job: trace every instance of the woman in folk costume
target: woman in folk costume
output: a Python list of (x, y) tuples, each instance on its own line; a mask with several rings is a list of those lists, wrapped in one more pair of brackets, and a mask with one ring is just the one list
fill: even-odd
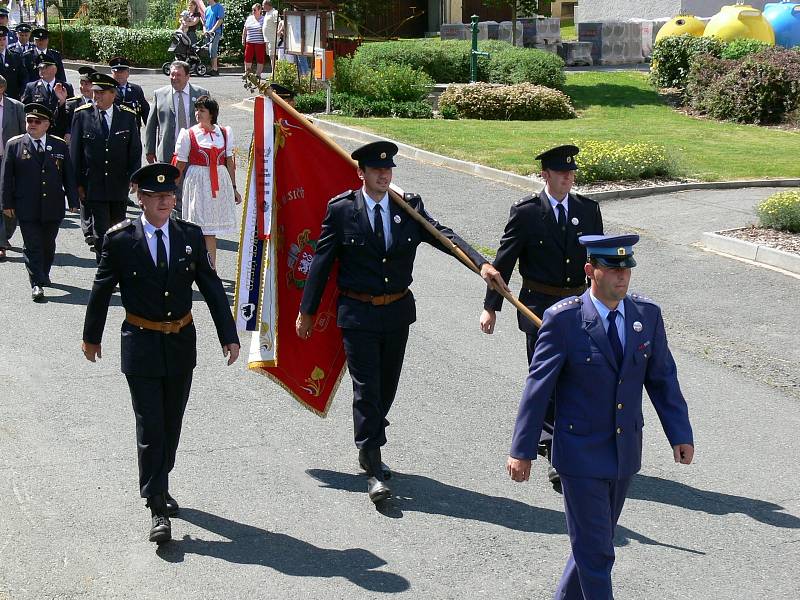
[(212, 262), (216, 265), (216, 236), (237, 233), (236, 205), (243, 200), (236, 188), (234, 151), (231, 127), (220, 127), (217, 123), (219, 104), (207, 96), (201, 96), (194, 104), (197, 124), (180, 132), (176, 145), (176, 165), (181, 173), (183, 190), (182, 218), (201, 226)]

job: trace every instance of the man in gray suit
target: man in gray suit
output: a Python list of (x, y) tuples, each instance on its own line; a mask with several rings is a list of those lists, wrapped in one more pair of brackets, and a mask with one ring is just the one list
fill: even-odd
[[(190, 68), (187, 62), (175, 60), (170, 66), (170, 85), (155, 89), (150, 116), (147, 121), (145, 132), (145, 150), (147, 163), (162, 162), (169, 164), (172, 160), (178, 135), (181, 129), (188, 128), (196, 124), (194, 104), (198, 97), (205, 95), (210, 96), (209, 91), (189, 84)], [(176, 210), (180, 215), (181, 199), (180, 187), (176, 192), (177, 199)]]
[[(0, 167), (4, 158), (5, 143), (13, 137), (24, 134), (26, 130), (26, 120), (24, 106), (21, 102), (5, 95), (7, 84), (6, 79), (0, 75)], [(4, 260), (6, 256), (6, 249), (10, 247), (8, 240), (16, 230), (17, 219), (3, 214), (0, 224), (0, 260)]]

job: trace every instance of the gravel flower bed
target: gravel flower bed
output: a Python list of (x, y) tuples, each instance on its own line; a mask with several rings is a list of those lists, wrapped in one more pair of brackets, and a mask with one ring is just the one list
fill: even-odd
[(795, 254), (800, 255), (800, 234), (760, 227), (754, 225), (743, 228), (719, 232), (717, 234), (738, 239), (760, 245)]

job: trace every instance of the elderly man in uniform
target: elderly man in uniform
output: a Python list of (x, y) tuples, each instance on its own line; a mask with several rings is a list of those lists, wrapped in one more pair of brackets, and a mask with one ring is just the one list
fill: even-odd
[(43, 28), (34, 28), (30, 34), (34, 44), (34, 48), (23, 55), (23, 61), (28, 72), (28, 82), (37, 80), (37, 73), (36, 69), (38, 65), (37, 59), (41, 56), (47, 56), (55, 64), (57, 68), (55, 76), (56, 80), (63, 83), (67, 82), (66, 76), (61, 55), (57, 50), (49, 49), (49, 34), (47, 30)]
[[(335, 260), (339, 260), (338, 284), (339, 294), (337, 324), (342, 329), (346, 356), (353, 385), (353, 404), (355, 444), (359, 451), (359, 463), (369, 476), (367, 489), (370, 499), (376, 503), (391, 496), (391, 491), (386, 481), (392, 473), (381, 461), (381, 447), (386, 444), (386, 418), (394, 399), (401, 372), (410, 324), (416, 320), (415, 300), (409, 289), (417, 246), (424, 241), (447, 253), (451, 252), (417, 222), (391, 201), (388, 194), (397, 146), (389, 142), (375, 142), (361, 147), (351, 154), (358, 163), (358, 173), (364, 184), (360, 190), (346, 192), (330, 201), (304, 290), (296, 327), (297, 335), (305, 340), (310, 336), (318, 307)], [(425, 210), (419, 195), (407, 194), (405, 200), (432, 225), (465, 252), (489, 285), (504, 285), (499, 273), (478, 253), (452, 231), (436, 222)]]
[(546, 310), (518, 412), (507, 468), (513, 481), (526, 481), (530, 476), (531, 460), (536, 458), (542, 424), (552, 396), (555, 391), (555, 427), (552, 460), (561, 477), (567, 526), (572, 551), (554, 597), (560, 600), (608, 600), (612, 597), (611, 572), (614, 560), (613, 536), (632, 476), (640, 470), (643, 434), (642, 391), (646, 389), (672, 448), (675, 463), (690, 464), (694, 453), (692, 432), (687, 407), (678, 382), (676, 366), (667, 344), (661, 309), (651, 300), (638, 294), (627, 294), (632, 268), (636, 265), (632, 247), (639, 239), (637, 235), (611, 236), (592, 235), (579, 238), (589, 254), (583, 270), (592, 283), (588, 292), (563, 300)]
[[(579, 149), (572, 145), (562, 145), (535, 156), (541, 163), (545, 188), (538, 194), (521, 199), (513, 205), (493, 264), (508, 282), (518, 261), (523, 284), (518, 298), (540, 318), (548, 307), (567, 296), (582, 294), (586, 289), (586, 281), (583, 269), (585, 251), (578, 241), (579, 235), (603, 234), (603, 225), (599, 206), (595, 201), (571, 191), (575, 181), (576, 159)], [(495, 291), (488, 289), (484, 302), (484, 309), (479, 320), (483, 333), (493, 334), (496, 322), (496, 312), (501, 309), (503, 297)], [(530, 364), (538, 334), (536, 326), (519, 313), (518, 326), (526, 335), (527, 364)], [(539, 452), (550, 460), (553, 425), (553, 407), (551, 403), (546, 415)], [(548, 470), (548, 478), (556, 490), (560, 490), (560, 483), (556, 469), (551, 465)]]
[(130, 66), (128, 59), (121, 57), (114, 57), (109, 62), (111, 69), (113, 78), (116, 80), (118, 87), (115, 103), (119, 105), (123, 105), (127, 106), (135, 111), (137, 115), (137, 120), (139, 128), (146, 123), (150, 110), (150, 106), (141, 87), (134, 83), (129, 82)]
[(101, 258), (87, 307), (82, 346), (85, 357), (92, 362), (101, 357), (101, 340), (111, 296), (118, 283), (126, 315), (122, 327), (121, 361), (131, 394), (136, 421), (140, 492), (151, 512), (150, 541), (160, 544), (171, 539), (170, 517), (178, 513), (178, 504), (169, 492), (169, 475), (174, 466), (183, 417), (190, 391), (196, 359), (196, 334), (192, 319), (192, 286), (195, 282), (208, 305), (228, 366), (239, 357), (239, 341), (227, 297), (221, 281), (211, 265), (200, 226), (170, 217), (175, 204), (175, 181), (180, 172), (172, 165), (157, 163), (140, 168), (132, 177), (143, 212), (140, 218), (123, 221), (107, 232)]
[(94, 96), (94, 104), (84, 104), (75, 109), (72, 126), (70, 146), (75, 168), (79, 197), (90, 216), (96, 258), (99, 264), (103, 238), (108, 229), (125, 218), (131, 175), (140, 167), (142, 148), (135, 111), (125, 105), (115, 106), (117, 83), (111, 76), (95, 72), (89, 75)]
[(48, 108), (39, 104), (30, 104), (25, 107), (26, 119), (26, 134), (11, 138), (6, 144), (0, 180), (0, 206), (5, 216), (18, 219), (24, 243), (24, 256), (32, 290), (31, 295), (34, 302), (42, 302), (45, 298), (43, 287), (50, 285), (50, 271), (54, 259), (57, 233), (65, 212), (65, 196), (71, 212), (78, 212), (78, 198), (68, 146), (64, 140), (48, 133), (50, 122), (53, 117)]

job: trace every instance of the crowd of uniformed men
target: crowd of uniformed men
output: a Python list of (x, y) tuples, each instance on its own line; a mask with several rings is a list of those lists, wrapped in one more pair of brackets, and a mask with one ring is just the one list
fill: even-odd
[[(555, 596), (565, 599), (611, 599), (612, 538), (631, 478), (641, 467), (642, 429), (642, 388), (648, 389), (673, 450), (674, 461), (689, 464), (693, 456), (692, 432), (659, 308), (649, 299), (627, 293), (637, 236), (605, 236), (598, 204), (572, 191), (578, 147), (561, 145), (539, 155), (546, 187), (514, 204), (493, 265), (427, 213), (419, 196), (407, 193), (405, 203), (431, 226), (424, 227), (389, 200), (396, 145), (377, 141), (353, 152), (364, 187), (346, 191), (329, 203), (295, 327), (300, 338), (311, 338), (320, 299), (334, 264), (338, 262), (338, 325), (342, 330), (353, 390), (354, 431), (359, 463), (366, 472), (368, 497), (377, 504), (391, 498), (391, 470), (383, 461), (388, 413), (396, 395), (411, 323), (416, 319), (415, 299), (409, 288), (417, 247), (423, 241), (449, 253), (449, 242), (459, 246), (489, 285), (479, 326), (492, 334), (507, 284), (517, 263), (524, 282), (519, 299), (543, 320), (540, 330), (520, 315), (530, 373), (521, 402), (508, 463), (508, 474), (516, 481), (526, 481), (537, 453), (551, 461), (548, 478), (563, 493), (572, 552)], [(127, 314), (122, 327), (122, 368), (130, 388), (137, 425), (140, 491), (151, 510), (150, 540), (161, 544), (172, 538), (169, 517), (179, 511), (168, 487), (195, 365), (195, 335), (191, 312), (193, 283), (197, 284), (210, 308), (228, 365), (238, 358), (239, 342), (225, 293), (198, 226), (170, 217), (176, 205), (178, 169), (163, 160), (142, 168), (141, 126), (147, 123), (150, 108), (140, 87), (128, 82), (128, 62), (123, 58), (111, 59), (112, 77), (86, 67), (80, 69), (80, 95), (73, 95), (58, 52), (47, 48), (47, 31), (20, 24), (12, 38), (0, 13), (0, 141), (5, 142), (0, 183), (4, 227), (0, 227), (0, 259), (18, 221), (34, 301), (42, 301), (54, 256), (56, 235), (67, 205), (80, 214), (86, 242), (95, 250), (99, 266), (87, 308), (82, 349), (92, 363), (101, 356), (101, 340), (110, 298), (117, 285)], [(134, 185), (143, 214), (134, 220), (124, 218), (130, 185)], [(188, 81), (172, 76), (172, 86), (179, 98)], [(153, 119), (159, 119), (157, 91)]]

